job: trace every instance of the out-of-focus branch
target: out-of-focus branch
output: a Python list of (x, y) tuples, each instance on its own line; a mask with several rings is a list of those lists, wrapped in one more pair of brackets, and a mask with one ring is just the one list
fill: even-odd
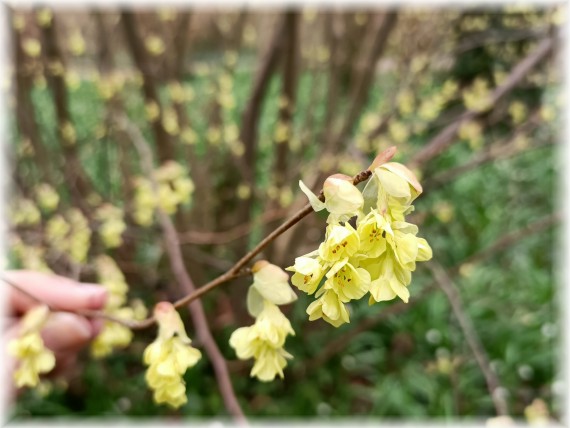
[[(31, 92), (33, 85), (33, 76), (29, 61), (26, 61), (26, 57), (22, 47), (21, 29), (17, 29), (12, 26), (12, 46), (14, 58), (15, 74), (15, 86), (14, 90), (16, 99), (15, 114), (15, 118), (22, 137), (30, 142), (34, 151), (34, 156), (39, 160), (35, 162), (39, 170), (41, 178), (49, 183), (54, 183), (53, 171), (50, 167), (50, 162), (45, 161), (49, 159), (47, 151), (41, 140), (36, 117), (36, 113), (31, 98)], [(10, 15), (14, 14), (8, 9)], [(15, 18), (10, 16), (10, 21)]]
[[(225, 360), (211, 333), (201, 300), (196, 300), (189, 304), (189, 308), (199, 340), (203, 345), (213, 365), (219, 387), (227, 409), (239, 423), (246, 423), (245, 417), (233, 389)], [(157, 212), (164, 235), (164, 240), (173, 273), (185, 293), (194, 293), (196, 289), (190, 276), (185, 267), (177, 232), (171, 218), (158, 206)], [(139, 130), (130, 123), (126, 118), (122, 117), (119, 122), (131, 138), (139, 154), (144, 172), (150, 180), (156, 197), (159, 192), (158, 184), (153, 177), (154, 170), (152, 152)]]
[[(179, 234), (181, 244), (196, 244), (219, 245), (226, 244), (249, 234), (254, 226), (254, 222), (248, 222), (236, 226), (227, 230), (218, 232), (212, 231), (210, 232), (194, 231), (183, 232)], [(274, 221), (283, 218), (287, 213), (286, 209), (280, 208), (264, 212), (259, 220), (262, 224)]]
[[(462, 123), (469, 121), (485, 113), (476, 111), (465, 111), (453, 122), (446, 127), (433, 138), (411, 159), (410, 166), (415, 167), (425, 163), (433, 158), (437, 156), (453, 143)], [(498, 86), (491, 94), (491, 104), (493, 105), (506, 94), (512, 90), (529, 72), (533, 68), (538, 64), (550, 53), (554, 46), (555, 42), (554, 38), (547, 38), (540, 43), (535, 50), (515, 66), (502, 85)]]
[(64, 78), (65, 66), (64, 59), (58, 41), (56, 31), (57, 19), (53, 15), (51, 22), (41, 26), (42, 33), (45, 49), (45, 57), (48, 74), (47, 78), (52, 90), (58, 128), (58, 133), (65, 158), (63, 172), (70, 188), (73, 197), (74, 205), (80, 208), (84, 214), (88, 214), (89, 210), (85, 202), (85, 195), (91, 194), (92, 186), (80, 161), (75, 138), (67, 134), (72, 127), (72, 122), (68, 104), (66, 85)]
[(152, 127), (154, 135), (160, 163), (174, 158), (174, 151), (169, 136), (165, 130), (162, 123), (162, 111), (159, 97), (145, 49), (143, 44), (141, 35), (138, 31), (134, 13), (127, 11), (121, 11), (121, 20), (127, 43), (136, 66), (142, 74), (143, 78), (143, 89), (145, 102), (156, 106), (159, 110), (158, 116), (152, 121)]
[(359, 73), (351, 90), (351, 104), (349, 110), (346, 115), (343, 127), (330, 146), (332, 151), (349, 136), (356, 123), (359, 116), (368, 99), (369, 91), (376, 69), (376, 64), (384, 51), (389, 35), (395, 27), (398, 16), (397, 12), (387, 12), (375, 17), (374, 27), (370, 33), (370, 37), (366, 40), (367, 46), (363, 47), (362, 58), (356, 63), (360, 67)]
[(446, 295), (461, 329), (470, 348), (485, 378), (490, 395), (495, 407), (497, 415), (502, 416), (508, 415), (508, 407), (505, 398), (499, 393), (500, 383), (498, 378), (491, 368), (489, 358), (485, 349), (470, 319), (464, 310), (462, 300), (457, 288), (450, 276), (442, 266), (433, 259), (428, 266), (434, 276), (437, 283)]
[[(289, 159), (290, 155), (290, 141), (293, 134), (293, 117), (296, 106), (296, 95), (298, 76), (298, 29), (299, 13), (296, 11), (288, 11), (285, 15), (285, 28), (286, 43), (284, 49), (284, 56), (282, 64), (282, 82), (281, 103), (278, 115), (278, 126), (281, 127), (279, 134), (283, 130), (287, 130), (284, 135), (277, 135), (275, 142), (276, 147), (275, 154), (275, 159), (273, 169), (273, 180), (278, 193), (274, 199), (268, 198), (267, 209), (275, 209), (282, 205), (279, 198), (281, 192), (289, 179), (287, 172), (291, 163)], [(265, 228), (266, 232), (271, 230), (276, 226), (275, 222), (269, 222)], [(274, 249), (271, 245), (267, 250), (267, 257), (272, 258)]]
[(539, 113), (536, 113), (526, 122), (517, 129), (508, 139), (499, 141), (491, 145), (464, 164), (445, 170), (430, 178), (427, 178), (424, 182), (424, 188), (432, 190), (453, 181), (457, 177), (486, 163), (497, 160), (508, 158), (531, 149), (542, 147), (553, 144), (553, 139), (541, 140), (528, 146), (520, 147), (518, 139), (532, 132), (540, 123)]

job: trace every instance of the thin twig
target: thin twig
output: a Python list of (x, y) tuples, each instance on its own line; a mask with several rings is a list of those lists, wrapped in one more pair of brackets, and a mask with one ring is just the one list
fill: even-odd
[[(226, 362), (211, 333), (207, 318), (201, 301), (195, 299), (189, 306), (190, 311), (196, 330), (198, 338), (203, 345), (209, 357), (214, 369), (221, 395), (225, 403), (226, 408), (240, 424), (248, 424), (233, 389)], [(173, 274), (186, 293), (193, 293), (197, 290), (185, 266), (177, 232), (171, 218), (158, 206), (156, 210), (164, 234), (166, 250), (169, 257)], [(152, 153), (146, 141), (140, 132), (124, 115), (117, 120), (123, 128), (129, 135), (139, 154), (143, 169), (150, 181), (156, 197), (158, 197), (159, 188), (153, 174), (154, 170)]]
[[(253, 222), (247, 222), (223, 231), (215, 232), (189, 231), (180, 233), (179, 236), (181, 244), (196, 244), (219, 245), (226, 244), (248, 234), (252, 229), (254, 225)], [(260, 220), (262, 224), (271, 222), (283, 218), (286, 214), (286, 210), (280, 208), (274, 210), (268, 211), (263, 214)]]
[[(424, 146), (411, 160), (411, 166), (415, 167), (424, 164), (444, 151), (447, 147), (453, 143), (462, 123), (469, 121), (481, 115), (486, 112), (467, 110), (461, 114), (450, 124), (441, 131)], [(538, 64), (550, 53), (554, 46), (556, 40), (552, 37), (544, 40), (537, 46), (537, 48), (515, 66), (502, 85), (498, 86), (491, 94), (491, 105), (495, 105), (499, 99), (509, 92)]]
[(8, 279), (3, 275), (0, 280), (4, 282), (19, 292), (40, 304), (46, 305), (51, 312), (61, 312), (70, 313), (83, 316), (90, 318), (101, 318), (121, 324), (129, 328), (134, 329), (138, 328), (140, 323), (136, 321), (132, 321), (125, 319), (116, 317), (112, 315), (99, 311), (82, 309), (78, 310), (69, 310), (63, 309), (48, 303), (26, 290), (21, 286), (13, 281)]
[(488, 355), (471, 320), (464, 309), (460, 294), (450, 275), (446, 271), (438, 262), (432, 260), (428, 265), (435, 278), (438, 285), (446, 295), (461, 329), (470, 348), (485, 378), (490, 396), (494, 404), (497, 415), (502, 416), (506, 416), (509, 414), (506, 400), (499, 392), (501, 385), (498, 377), (491, 367)]

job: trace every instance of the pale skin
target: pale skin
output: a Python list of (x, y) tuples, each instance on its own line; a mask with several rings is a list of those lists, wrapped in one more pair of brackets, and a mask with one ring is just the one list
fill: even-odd
[[(5, 335), (3, 343), (5, 344), (18, 335), (19, 325), (19, 319), (29, 310), (41, 301), (53, 308), (66, 311), (91, 310), (102, 310), (107, 298), (107, 291), (100, 285), (88, 283), (82, 283), (60, 276), (31, 271), (20, 270), (2, 272), (3, 277), (17, 285), (31, 295), (37, 298), (37, 301), (13, 287), (5, 286), (7, 306), (4, 322)], [(50, 315), (48, 320), (41, 332), (46, 347), (52, 350), (56, 358), (56, 366), (48, 376), (62, 375), (71, 372), (77, 361), (78, 353), (101, 331), (103, 319), (88, 319), (82, 316), (66, 312), (55, 312)], [(4, 359), (7, 375), (11, 378), (14, 368), (14, 360), (6, 354)], [(14, 384), (10, 379), (6, 379), (8, 384)]]

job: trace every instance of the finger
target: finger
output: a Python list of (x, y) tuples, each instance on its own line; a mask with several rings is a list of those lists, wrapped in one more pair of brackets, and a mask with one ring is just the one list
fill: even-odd
[(48, 319), (41, 333), (43, 339), (46, 346), (55, 352), (61, 352), (76, 353), (80, 349), (91, 341), (94, 336), (94, 331), (90, 323), (86, 318), (76, 315), (68, 313), (53, 313)]
[(39, 304), (38, 300), (45, 303), (55, 309), (68, 310), (91, 309), (95, 310), (103, 308), (108, 294), (104, 288), (95, 284), (81, 283), (59, 276), (30, 271), (8, 271), (2, 275), (36, 299), (11, 286), (8, 295), (9, 307), (16, 312), (22, 313)]

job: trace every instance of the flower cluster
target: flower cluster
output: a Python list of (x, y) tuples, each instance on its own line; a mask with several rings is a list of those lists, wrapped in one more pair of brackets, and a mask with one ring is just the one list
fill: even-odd
[(51, 247), (60, 253), (67, 255), (72, 262), (80, 264), (85, 262), (91, 245), (91, 231), (88, 220), (78, 208), (71, 208), (65, 212), (65, 215), (57, 214), (51, 217), (46, 224), (46, 237)]
[[(327, 220), (326, 238), (317, 250), (295, 259), (295, 265), (286, 269), (294, 272), (292, 283), (302, 291), (317, 298), (307, 309), (310, 321), (322, 318), (336, 327), (349, 321), (349, 314), (345, 304), (353, 300), (357, 300), (370, 293), (369, 303), (391, 300), (397, 296), (407, 303), (409, 298), (408, 286), (417, 261), (425, 261), (431, 259), (432, 251), (426, 240), (417, 236), (418, 227), (405, 221), (405, 215), (413, 210), (412, 202), (422, 192), (422, 188), (411, 171), (401, 164), (376, 162), (371, 166), (372, 176), (362, 192), (354, 185), (350, 177), (335, 175), (326, 180), (323, 189), (324, 203), (301, 182), (301, 189), (308, 195), (310, 203), (316, 211), (326, 208), (330, 214)], [(355, 227), (348, 220), (355, 218)]]
[(144, 363), (149, 366), (145, 378), (150, 388), (154, 390), (154, 401), (158, 404), (166, 403), (176, 409), (187, 402), (185, 384), (182, 377), (187, 369), (195, 365), (201, 358), (200, 351), (190, 346), (191, 341), (186, 333), (180, 316), (172, 304), (165, 302), (160, 302), (155, 306), (154, 315), (158, 324), (159, 330), (157, 339), (146, 348), (143, 355)]
[[(125, 320), (142, 319), (146, 318), (146, 309), (138, 303), (135, 307), (124, 306), (127, 296), (128, 286), (122, 273), (112, 258), (105, 255), (99, 255), (95, 262), (99, 283), (105, 287), (108, 292), (108, 296), (104, 311), (106, 313)], [(96, 358), (101, 358), (107, 356), (116, 348), (123, 348), (130, 344), (133, 334), (129, 328), (116, 322), (106, 320), (103, 325), (103, 328), (91, 344), (91, 354)]]
[(289, 321), (277, 306), (290, 303), (297, 298), (288, 282), (289, 277), (282, 269), (265, 261), (260, 261), (253, 265), (254, 281), (248, 292), (247, 299), (248, 312), (257, 319), (252, 326), (239, 328), (231, 335), (230, 344), (235, 350), (238, 358), (243, 359), (255, 358), (255, 363), (249, 375), (263, 381), (271, 381), (278, 375), (283, 378), (283, 370), (287, 364), (286, 359), (293, 357), (283, 348), (287, 336), (295, 334)]
[(46, 348), (40, 334), (41, 329), (47, 320), (49, 315), (49, 307), (42, 305), (29, 310), (23, 318), (21, 322), (21, 328), (19, 337), (11, 340), (8, 344), (8, 352), (19, 360), (19, 365), (14, 374), (15, 385), (19, 388), (24, 386), (35, 387), (40, 383), (39, 374), (51, 371), (55, 365), (55, 358), (53, 353)]
[(155, 171), (154, 177), (158, 184), (158, 198), (155, 197), (151, 182), (148, 178), (138, 177), (135, 183), (136, 188), (134, 202), (134, 220), (139, 224), (143, 226), (149, 226), (153, 220), (154, 209), (158, 206), (168, 214), (174, 214), (180, 204), (188, 203), (194, 190), (194, 183), (187, 175), (184, 169), (179, 163), (172, 161), (168, 161)]
[(122, 244), (122, 235), (126, 228), (126, 225), (123, 218), (123, 212), (121, 209), (110, 204), (104, 204), (96, 210), (95, 216), (101, 223), (98, 230), (99, 235), (104, 244), (108, 248), (116, 248)]

